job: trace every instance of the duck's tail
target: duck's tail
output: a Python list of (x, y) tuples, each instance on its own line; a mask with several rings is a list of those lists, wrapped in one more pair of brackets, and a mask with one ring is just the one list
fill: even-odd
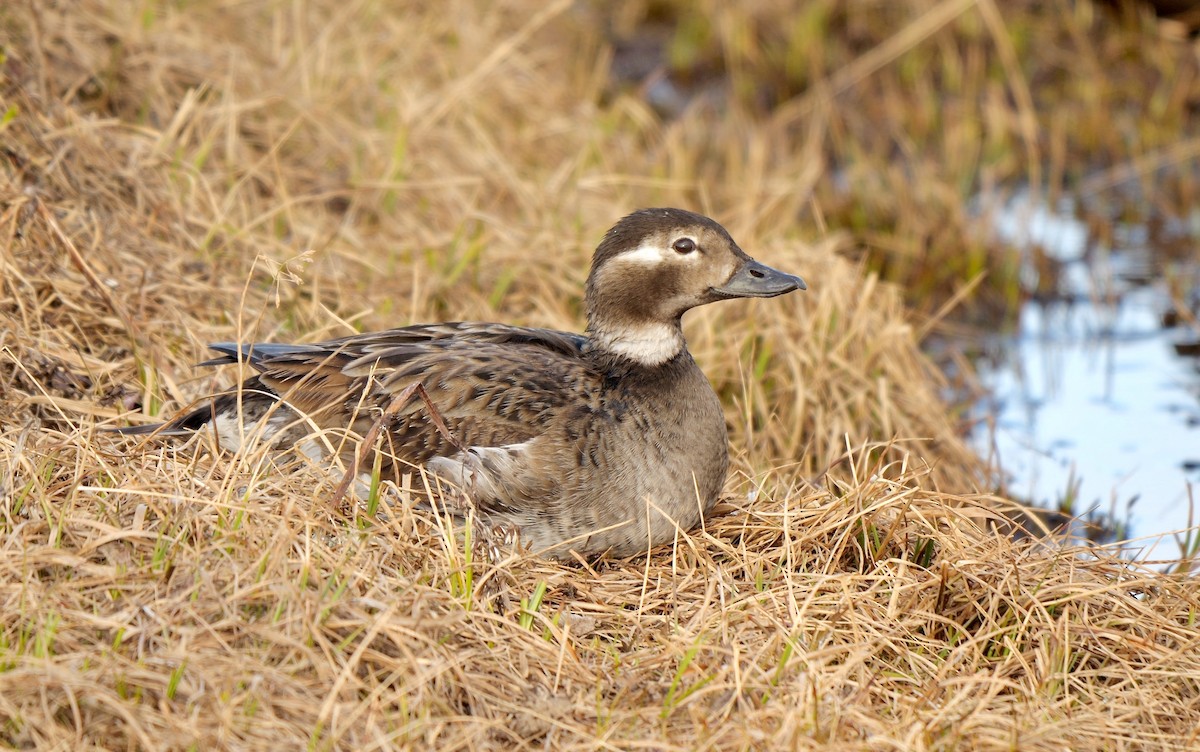
[[(248, 427), (262, 418), (279, 400), (279, 396), (267, 387), (256, 377), (251, 377), (234, 390), (214, 396), (188, 411), (163, 422), (102, 429), (106, 431), (125, 435), (186, 436), (210, 426), (216, 427), (218, 433), (227, 432), (234, 423), (239, 422)], [(309, 346), (291, 346), (268, 344), (247, 344), (224, 342), (209, 345), (219, 356), (197, 364), (203, 367), (245, 362), (261, 370), (261, 362), (264, 357), (303, 350)]]
[(215, 422), (218, 414), (218, 399), (209, 400), (204, 404), (166, 421), (155, 423), (117, 427), (103, 428), (104, 431), (131, 436), (142, 435), (175, 436), (189, 435)]
[(236, 448), (241, 443), (240, 438), (251, 432), (264, 417), (270, 417), (264, 438), (271, 438), (284, 423), (294, 419), (292, 412), (283, 406), (275, 408), (280, 399), (276, 393), (261, 384), (257, 377), (250, 377), (238, 388), (211, 398), (191, 409), (163, 422), (104, 429), (118, 434), (134, 436), (151, 435), (156, 437), (186, 436), (205, 429), (215, 429), (223, 446)]

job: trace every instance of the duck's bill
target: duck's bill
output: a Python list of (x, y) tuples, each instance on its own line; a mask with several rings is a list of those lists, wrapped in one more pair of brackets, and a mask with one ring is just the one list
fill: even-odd
[(712, 292), (722, 297), (732, 298), (739, 297), (773, 297), (797, 290), (807, 290), (805, 282), (799, 277), (782, 272), (750, 259), (723, 285), (712, 288)]

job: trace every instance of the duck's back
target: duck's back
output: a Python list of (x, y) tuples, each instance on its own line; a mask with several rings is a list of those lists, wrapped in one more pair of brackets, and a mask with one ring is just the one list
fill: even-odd
[[(450, 438), (435, 429), (423, 401), (414, 398), (389, 415), (388, 450), (397, 460), (418, 464), (462, 446), (511, 444), (536, 436), (538, 426), (591, 391), (596, 380), (581, 355), (584, 338), (570, 333), (484, 323), (456, 322), (406, 327), (305, 345), (219, 343), (210, 347), (223, 354), (202, 365), (220, 365), (244, 361), (258, 372), (240, 388), (169, 424), (195, 430), (214, 417), (218, 430), (234, 422), (218, 419), (241, 411), (244, 434), (264, 413), (258, 403), (282, 402), (296, 413), (273, 415), (264, 439), (289, 442), (316, 429), (351, 429), (363, 434), (407, 387), (420, 382), (450, 430)], [(222, 431), (220, 437), (225, 445), (238, 448), (240, 441)]]

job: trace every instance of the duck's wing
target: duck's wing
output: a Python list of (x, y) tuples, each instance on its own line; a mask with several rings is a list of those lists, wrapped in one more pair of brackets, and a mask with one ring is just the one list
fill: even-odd
[[(211, 347), (222, 355), (204, 365), (245, 362), (259, 372), (249, 383), (267, 389), (321, 427), (350, 427), (363, 433), (393, 402), (410, 385), (421, 383), (454, 439), (463, 447), (515, 445), (533, 438), (559, 411), (594, 399), (599, 377), (581, 357), (584, 338), (578, 334), (501, 325), (461, 322), (410, 327), (352, 336), (313, 345), (246, 344), (220, 343)], [(394, 413), (387, 431), (391, 454), (415, 464), (457, 451), (456, 446), (433, 426), (427, 406), (415, 397)]]
[[(465, 490), (482, 511), (527, 510), (556, 496), (557, 474), (536, 457), (554, 457), (562, 441), (573, 446), (587, 441), (584, 424), (603, 418), (601, 391), (603, 378), (581, 354), (585, 339), (578, 334), (491, 324), (453, 323), (402, 328), (304, 345), (218, 343), (211, 346), (220, 355), (202, 365), (245, 363), (258, 372), (238, 386), (163, 424), (119, 429), (124, 433), (186, 434), (211, 427), (232, 449), (242, 445), (240, 436), (255, 433), (266, 441), (298, 441), (315, 426), (327, 429), (349, 428), (363, 436), (386, 413), (380, 446), (389, 475), (420, 465)], [(415, 395), (401, 406), (393, 403), (413, 384), (422, 384), (450, 436), (438, 431), (427, 405)], [(588, 451), (584, 444), (571, 450)]]

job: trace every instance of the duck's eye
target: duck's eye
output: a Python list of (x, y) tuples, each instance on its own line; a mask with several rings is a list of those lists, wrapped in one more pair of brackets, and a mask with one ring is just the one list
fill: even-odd
[(684, 237), (677, 240), (673, 243), (672, 248), (677, 252), (684, 255), (689, 254), (695, 251), (697, 247), (695, 241), (690, 238)]

